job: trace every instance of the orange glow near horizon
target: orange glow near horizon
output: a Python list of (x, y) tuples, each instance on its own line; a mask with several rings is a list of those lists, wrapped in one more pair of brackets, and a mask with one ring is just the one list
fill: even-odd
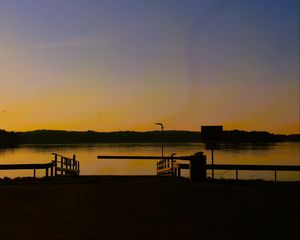
[[(123, 7), (117, 8), (111, 3), (97, 2), (88, 4), (78, 1), (68, 13), (68, 1), (55, 4), (50, 1), (39, 3), (19, 3), (18, 7), (9, 1), (0, 3), (0, 34), (3, 38), (0, 42), (0, 128), (12, 131), (24, 131), (40, 129), (84, 130), (107, 131), (130, 130), (142, 131), (155, 130), (154, 122), (163, 122), (167, 129), (199, 131), (201, 125), (223, 124), (225, 129), (258, 130), (287, 134), (299, 133), (299, 13), (296, 3), (274, 3), (271, 9), (266, 2), (257, 3), (235, 2), (226, 8), (212, 7), (210, 1), (198, 1), (192, 9), (189, 1), (172, 3), (118, 3)], [(281, 24), (275, 30), (273, 20), (280, 16)], [(250, 15), (251, 11), (256, 11), (258, 15)], [(261, 14), (264, 8), (269, 10)], [(33, 11), (36, 7), (40, 11)]]

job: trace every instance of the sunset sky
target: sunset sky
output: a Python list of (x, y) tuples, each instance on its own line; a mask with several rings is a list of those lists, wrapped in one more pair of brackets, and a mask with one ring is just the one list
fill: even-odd
[(155, 122), (163, 122), (166, 129), (199, 130), (201, 125), (223, 124), (225, 129), (264, 130), (276, 133), (299, 133), (299, 0), (115, 0), (0, 0), (0, 129), (19, 131), (39, 129), (91, 130), (102, 131), (129, 130), (155, 130), (159, 129)]

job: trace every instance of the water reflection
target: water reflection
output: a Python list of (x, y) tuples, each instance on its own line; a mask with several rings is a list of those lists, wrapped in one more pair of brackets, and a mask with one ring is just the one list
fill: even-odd
[(238, 144), (234, 143), (227, 143), (221, 145), (221, 150), (226, 151), (248, 151), (250, 150), (257, 151), (257, 150), (262, 151), (272, 150), (277, 147), (277, 143), (242, 143)]

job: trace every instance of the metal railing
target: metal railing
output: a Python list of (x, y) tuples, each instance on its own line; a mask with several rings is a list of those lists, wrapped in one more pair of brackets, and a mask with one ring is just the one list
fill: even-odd
[(244, 170), (255, 171), (274, 171), (274, 181), (277, 181), (277, 172), (280, 171), (300, 171), (300, 166), (294, 165), (296, 166), (290, 165), (249, 165), (229, 164), (215, 164), (213, 165), (209, 164), (211, 165), (206, 165), (206, 169), (223, 170), (234, 170), (236, 173), (236, 180), (240, 179), (239, 178), (238, 171)]

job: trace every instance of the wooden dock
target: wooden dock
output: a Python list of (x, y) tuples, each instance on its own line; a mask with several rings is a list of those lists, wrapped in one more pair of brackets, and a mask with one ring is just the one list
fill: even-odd
[[(98, 156), (97, 159), (124, 159), (147, 160), (160, 160), (157, 162), (156, 171), (157, 175), (162, 176), (172, 176), (181, 177), (181, 170), (185, 169), (189, 170), (190, 176), (190, 181), (204, 181), (207, 177), (207, 170), (231, 170), (235, 171), (236, 175), (236, 180), (240, 179), (238, 173), (245, 170), (252, 171), (274, 171), (274, 180), (277, 181), (277, 171), (300, 171), (300, 166), (296, 165), (253, 165), (231, 164), (206, 164), (206, 156), (202, 152), (198, 152), (193, 155), (187, 156), (173, 156), (175, 155), (160, 157), (162, 156)], [(185, 160), (189, 163), (184, 163), (179, 160)]]
[(33, 170), (33, 176), (36, 177), (36, 170), (40, 169), (44, 169), (45, 171), (45, 176), (48, 177), (49, 175), (49, 168), (50, 170), (50, 176), (53, 176), (54, 172), (53, 168), (53, 164), (51, 161), (50, 163), (40, 164), (1, 164), (0, 166), (0, 170)]
[(36, 170), (39, 170), (44, 169), (45, 171), (45, 176), (47, 177), (51, 176), (52, 177), (60, 175), (79, 175), (80, 171), (80, 165), (78, 160), (77, 162), (75, 155), (73, 155), (73, 158), (69, 158), (65, 156), (56, 153), (52, 153), (53, 157), (54, 155), (54, 160), (53, 160), (49, 163), (27, 164), (0, 164), (0, 170), (33, 170), (33, 177), (36, 177)]

